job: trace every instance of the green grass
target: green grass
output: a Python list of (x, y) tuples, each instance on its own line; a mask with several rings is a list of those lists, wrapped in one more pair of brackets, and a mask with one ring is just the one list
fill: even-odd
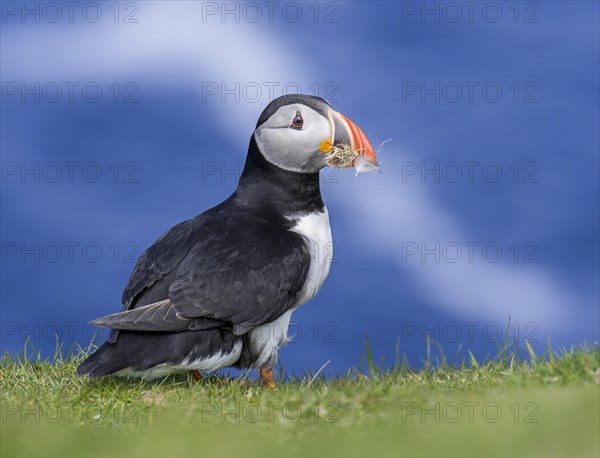
[(225, 384), (215, 377), (199, 383), (188, 376), (171, 377), (155, 382), (109, 378), (91, 381), (76, 375), (75, 368), (82, 355), (58, 358), (54, 361), (32, 361), (5, 355), (0, 365), (1, 456), (288, 456), (332, 455), (337, 456), (600, 456), (600, 349), (596, 347), (579, 347), (557, 353), (549, 353), (520, 358), (516, 351), (501, 351), (497, 358), (479, 364), (473, 359), (454, 366), (442, 360), (417, 371), (400, 364), (394, 369), (383, 371), (374, 366), (367, 344), (368, 377), (353, 370), (332, 380), (310, 373), (299, 379), (287, 379), (273, 390), (264, 389), (251, 382)]

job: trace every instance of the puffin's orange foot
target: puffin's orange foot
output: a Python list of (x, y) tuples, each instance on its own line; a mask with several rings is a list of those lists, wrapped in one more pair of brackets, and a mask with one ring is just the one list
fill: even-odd
[(259, 371), (261, 379), (263, 386), (270, 388), (274, 388), (275, 386), (273, 369), (260, 369), (260, 371)]
[(196, 381), (200, 381), (205, 379), (205, 376), (198, 370), (193, 370), (191, 373)]

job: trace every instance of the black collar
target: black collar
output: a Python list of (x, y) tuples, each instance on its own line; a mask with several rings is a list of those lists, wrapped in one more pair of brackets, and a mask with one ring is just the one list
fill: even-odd
[(260, 151), (253, 135), (250, 141), (246, 162), (236, 191), (233, 196), (237, 204), (246, 207), (261, 207), (268, 205), (282, 215), (286, 215), (298, 213), (310, 213), (323, 210), (324, 206), (320, 191), (319, 173), (302, 173), (285, 170), (269, 162)]

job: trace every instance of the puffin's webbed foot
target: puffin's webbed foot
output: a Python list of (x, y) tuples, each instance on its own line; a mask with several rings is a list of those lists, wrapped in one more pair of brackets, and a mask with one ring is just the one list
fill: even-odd
[(193, 370), (191, 372), (193, 376), (196, 381), (201, 381), (205, 379), (206, 377), (198, 370)]
[(275, 387), (274, 377), (274, 373), (273, 369), (260, 369), (259, 371), (262, 383), (264, 387), (273, 388)]

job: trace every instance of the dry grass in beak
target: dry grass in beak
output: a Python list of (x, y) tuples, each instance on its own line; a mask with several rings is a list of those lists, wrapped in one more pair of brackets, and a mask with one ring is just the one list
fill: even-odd
[(345, 168), (354, 166), (356, 174), (380, 170), (378, 164), (373, 164), (367, 157), (361, 156), (357, 150), (346, 144), (333, 146), (330, 154), (324, 159), (329, 166), (340, 168)]
[(344, 144), (337, 146), (332, 146), (331, 153), (324, 159), (329, 166), (341, 168), (350, 167), (355, 159), (355, 158), (359, 156), (359, 153), (349, 145)]

